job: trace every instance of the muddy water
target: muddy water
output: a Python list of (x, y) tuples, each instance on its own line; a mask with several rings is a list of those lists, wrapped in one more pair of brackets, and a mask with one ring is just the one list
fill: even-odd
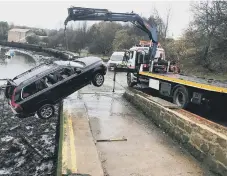
[[(0, 166), (0, 175), (16, 175), (20, 176), (37, 175), (54, 175), (56, 154), (55, 153), (56, 142), (55, 138), (58, 115), (58, 105), (56, 105), (56, 115), (48, 120), (41, 120), (35, 116), (24, 119), (20, 119), (14, 116), (11, 111), (5, 99), (1, 95), (0, 100)], [(28, 57), (21, 55), (17, 54), (10, 62), (8, 65), (0, 65), (0, 78), (12, 78), (17, 75), (31, 68), (35, 65), (35, 61)]]
[[(35, 65), (35, 60), (31, 59), (32, 58), (28, 56), (24, 56), (20, 54), (18, 54), (14, 56), (7, 65), (4, 64), (0, 65), (0, 79), (5, 78), (12, 78), (17, 75), (31, 68)], [(1, 57), (0, 60), (4, 60), (5, 59)]]

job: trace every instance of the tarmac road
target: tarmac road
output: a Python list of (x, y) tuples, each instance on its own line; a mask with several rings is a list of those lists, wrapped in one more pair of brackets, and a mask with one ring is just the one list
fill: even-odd
[[(114, 94), (112, 91), (113, 85), (113, 72), (108, 72), (105, 78), (105, 82), (103, 86), (99, 88), (90, 85), (80, 90), (71, 96), (66, 100), (73, 107), (73, 111), (76, 113), (80, 120), (88, 117), (90, 125), (86, 127), (92, 130), (92, 134), (95, 140), (100, 139), (120, 138), (125, 137), (128, 141), (108, 142), (97, 142), (96, 145), (102, 165), (104, 171), (104, 175), (113, 176), (174, 176), (178, 175), (187, 176), (208, 176), (212, 175), (207, 168), (205, 168), (187, 152), (172, 140), (139, 111), (128, 103), (122, 96), (126, 82), (126, 73), (117, 73), (116, 82), (117, 80), (116, 87)], [(86, 161), (82, 159), (89, 151), (85, 143), (87, 135), (84, 135), (83, 141), (83, 145), (76, 145), (76, 154), (78, 163), (76, 168), (81, 172), (86, 173), (94, 155), (90, 154), (90, 158), (86, 158)], [(77, 135), (81, 135), (80, 130), (81, 126), (77, 127), (78, 123), (73, 123), (73, 129), (78, 130), (75, 134), (75, 143), (79, 143), (79, 141), (83, 139), (78, 139)], [(99, 174), (91, 174), (95, 176)], [(72, 105), (74, 101), (75, 106)]]

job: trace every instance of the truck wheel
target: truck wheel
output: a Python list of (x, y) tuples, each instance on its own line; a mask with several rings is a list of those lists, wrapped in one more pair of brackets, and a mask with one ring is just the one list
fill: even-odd
[(182, 108), (186, 108), (189, 103), (189, 94), (187, 88), (183, 86), (180, 86), (176, 88), (173, 93), (173, 103), (181, 107)]
[(92, 81), (93, 85), (97, 87), (99, 87), (103, 85), (104, 81), (104, 75), (100, 73), (96, 73)]
[(55, 110), (53, 105), (49, 104), (46, 104), (42, 106), (38, 109), (37, 114), (39, 118), (43, 119), (47, 119), (51, 118), (54, 114)]
[(129, 87), (134, 87), (132, 86), (136, 85), (136, 82), (133, 82), (133, 74), (132, 73), (128, 73), (127, 76), (127, 83)]

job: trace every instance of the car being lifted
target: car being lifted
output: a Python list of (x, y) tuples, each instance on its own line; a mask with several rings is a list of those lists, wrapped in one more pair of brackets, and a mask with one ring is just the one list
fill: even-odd
[(80, 58), (73, 61), (56, 61), (50, 64), (42, 64), (27, 71), (15, 77), (11, 80), (7, 80), (7, 85), (5, 91), (5, 95), (12, 110), (17, 117), (22, 118), (28, 117), (37, 114), (39, 118), (43, 119), (47, 119), (53, 116), (55, 111), (54, 105), (74, 92), (82, 88), (91, 83), (95, 86), (98, 87), (102, 86), (104, 82), (104, 75), (106, 74), (107, 68), (100, 58), (94, 57), (87, 57), (83, 58)]

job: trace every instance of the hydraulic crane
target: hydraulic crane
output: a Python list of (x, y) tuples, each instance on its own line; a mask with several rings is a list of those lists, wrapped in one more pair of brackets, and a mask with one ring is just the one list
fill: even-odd
[(158, 40), (157, 29), (155, 25), (151, 25), (145, 20), (135, 13), (115, 13), (111, 12), (106, 9), (85, 8), (82, 7), (72, 7), (68, 8), (68, 16), (64, 22), (65, 26), (66, 26), (69, 21), (79, 21), (83, 20), (96, 21), (115, 21), (130, 22), (148, 34), (149, 37), (153, 44), (152, 48), (150, 48), (149, 55), (150, 60), (153, 60), (155, 56), (157, 48), (158, 42)]
[(145, 64), (149, 65), (149, 71), (152, 72), (163, 72), (173, 71), (174, 66), (172, 65), (175, 65), (165, 60), (155, 61), (155, 58), (158, 45), (158, 34), (157, 29), (155, 24), (150, 25), (147, 21), (135, 13), (114, 13), (105, 9), (88, 8), (80, 7), (72, 7), (68, 8), (68, 16), (64, 22), (66, 31), (67, 22), (72, 21), (115, 21), (130, 22), (140, 29), (147, 33), (149, 37), (152, 42), (152, 46), (149, 47), (148, 54), (143, 51), (138, 51), (136, 60), (135, 61), (135, 69), (131, 70), (130, 68), (129, 71), (131, 72), (138, 72), (141, 64)]

